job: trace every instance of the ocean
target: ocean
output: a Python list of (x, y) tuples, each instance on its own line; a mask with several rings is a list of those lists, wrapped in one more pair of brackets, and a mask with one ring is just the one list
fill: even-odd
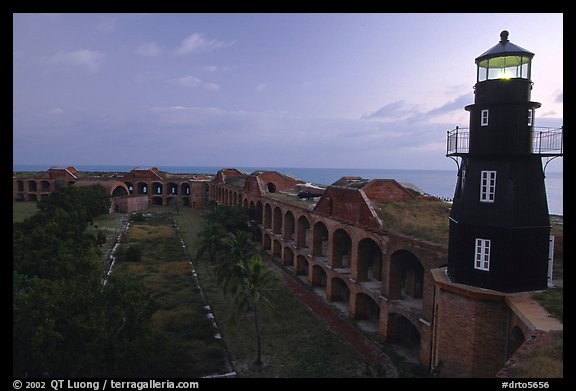
[[(424, 192), (439, 197), (449, 199), (453, 197), (457, 176), (457, 170), (424, 170), (402, 169), (361, 169), (339, 168), (301, 168), (279, 167), (234, 167), (243, 172), (250, 173), (256, 170), (274, 170), (302, 180), (308, 182), (320, 184), (331, 184), (343, 176), (358, 176), (368, 179), (394, 179), (399, 182), (413, 184)], [(549, 210), (550, 214), (563, 215), (563, 172), (546, 172), (546, 187)], [(164, 166), (158, 165), (159, 170), (175, 173), (210, 173), (215, 174), (219, 169), (228, 167), (177, 166)], [(75, 168), (81, 171), (130, 171), (135, 166), (107, 165), (75, 165)], [(43, 171), (51, 167), (46, 165), (13, 165), (13, 171)]]

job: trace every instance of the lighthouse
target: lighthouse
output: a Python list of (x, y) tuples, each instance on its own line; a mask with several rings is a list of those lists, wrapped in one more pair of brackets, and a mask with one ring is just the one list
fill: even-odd
[(508, 31), (501, 31), (499, 43), (475, 59), (476, 67), (476, 83), (474, 87), (474, 103), (465, 107), (469, 113), (469, 128), (457, 128), (447, 133), (447, 156), (455, 160), (458, 166), (458, 177), (451, 210), (447, 274), (452, 282), (504, 292), (516, 292), (546, 289), (550, 254), (550, 224), (545, 185), (543, 159), (549, 160), (562, 155), (563, 129), (538, 128), (534, 126), (536, 109), (542, 104), (531, 101), (532, 82), (531, 77), (534, 54), (510, 42)]

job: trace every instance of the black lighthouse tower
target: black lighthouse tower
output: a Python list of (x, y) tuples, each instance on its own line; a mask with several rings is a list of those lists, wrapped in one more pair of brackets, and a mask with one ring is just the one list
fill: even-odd
[(452, 282), (507, 292), (515, 292), (546, 289), (549, 254), (550, 226), (542, 162), (542, 158), (551, 159), (562, 155), (562, 129), (534, 128), (535, 110), (542, 104), (530, 101), (532, 88), (531, 69), (534, 54), (510, 42), (507, 31), (501, 31), (499, 43), (476, 58), (477, 74), (474, 103), (465, 107), (470, 113), (469, 129), (457, 128), (448, 132), (447, 155), (458, 162), (458, 176), (450, 218), (450, 231), (448, 261), (448, 276)]

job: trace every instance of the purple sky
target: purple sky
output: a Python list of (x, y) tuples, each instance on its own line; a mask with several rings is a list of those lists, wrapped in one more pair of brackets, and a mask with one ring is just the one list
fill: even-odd
[[(532, 100), (543, 103), (536, 113), (536, 125), (560, 127), (563, 123), (563, 14), (514, 14), (15, 14), (13, 20), (13, 163), (57, 165), (152, 165), (369, 168), (454, 169), (454, 163), (445, 157), (445, 132), (458, 126), (468, 127), (468, 115), (463, 106), (473, 103), (474, 59), (497, 43), (501, 29), (510, 31), (510, 41), (534, 53)], [(562, 159), (555, 160), (547, 170), (562, 171)]]

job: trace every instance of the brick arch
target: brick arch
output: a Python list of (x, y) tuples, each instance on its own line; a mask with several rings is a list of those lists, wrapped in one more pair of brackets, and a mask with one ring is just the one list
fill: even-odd
[(291, 247), (287, 246), (285, 246), (283, 250), (282, 262), (283, 266), (294, 267), (294, 253)]
[(309, 248), (310, 240), (309, 241), (310, 235), (310, 231), (311, 227), (310, 220), (306, 215), (303, 214), (298, 217), (297, 222), (297, 247), (302, 248)]
[(162, 182), (161, 182), (155, 181), (157, 182), (153, 182), (151, 186), (152, 187), (152, 191), (151, 194), (158, 195), (162, 195), (163, 193), (164, 187)]
[(349, 285), (348, 280), (340, 277), (332, 277), (330, 286), (329, 297), (331, 301), (339, 302), (343, 302), (349, 305), (350, 300), (352, 291)]
[(169, 182), (165, 185), (167, 186), (167, 191), (169, 195), (179, 195), (179, 187), (177, 183), (173, 182)]
[(387, 280), (388, 282), (388, 292), (384, 292), (389, 299), (401, 299), (403, 294), (404, 295), (414, 298), (423, 298), (424, 273), (427, 271), (419, 258), (415, 254), (408, 250), (404, 249), (399, 249), (390, 254)]
[(266, 234), (264, 234), (263, 237), (263, 241), (262, 246), (263, 244), (263, 249), (268, 251), (272, 251), (272, 239), (270, 235)]
[(327, 286), (328, 274), (326, 270), (325, 270), (323, 266), (316, 264), (315, 263), (312, 267), (311, 285), (314, 287), (325, 287)]
[(27, 180), (27, 191), (30, 192), (37, 192), (37, 182), (34, 180)]
[(524, 333), (520, 327), (515, 325), (510, 332), (507, 352), (506, 353), (506, 359), (508, 359), (519, 349), (521, 345), (525, 342), (526, 338)]
[(295, 271), (296, 275), (305, 275), (305, 276), (309, 274), (309, 262), (307, 258), (306, 260), (306, 257), (302, 255), (298, 255), (296, 258), (295, 262)]
[(123, 183), (120, 186), (120, 184), (116, 186), (112, 189), (111, 194), (113, 197), (120, 196), (128, 195), (129, 193), (128, 187)]
[(148, 183), (146, 182), (141, 181), (137, 182), (137, 193), (140, 194), (150, 194), (150, 187)]
[(180, 189), (181, 195), (185, 196), (189, 196), (190, 194), (190, 184), (187, 182), (181, 182), (180, 185)]
[(373, 297), (363, 292), (357, 292), (354, 299), (355, 302), (353, 307), (354, 309), (353, 317), (358, 321), (361, 328), (376, 332), (380, 323), (381, 311), (379, 304)]
[(332, 234), (332, 255), (331, 264), (333, 268), (350, 268), (352, 260), (352, 237), (349, 231), (343, 228), (337, 228)]
[(368, 237), (365, 237), (358, 242), (357, 273), (357, 281), (367, 281), (371, 280), (378, 281), (382, 281), (383, 262), (384, 258), (383, 250), (378, 242), (372, 238)]
[(264, 224), (263, 224), (265, 229), (271, 229), (272, 227), (272, 207), (270, 203), (265, 203), (264, 206), (264, 213), (263, 220)]
[(282, 233), (282, 220), (283, 214), (282, 209), (278, 206), (276, 206), (273, 210), (273, 223), (272, 230), (273, 228), (273, 233), (278, 234)]
[(386, 339), (388, 342), (395, 343), (402, 345), (410, 350), (410, 355), (417, 357), (419, 356), (422, 343), (422, 332), (420, 329), (420, 325), (413, 320), (395, 311), (390, 311), (387, 313), (386, 328)]
[(49, 193), (51, 190), (51, 183), (47, 180), (44, 180), (40, 181), (40, 191), (43, 193)]
[(263, 214), (264, 216), (263, 209), (263, 204), (261, 200), (258, 200), (256, 203), (256, 211), (255, 215), (256, 223), (259, 224), (263, 224)]
[(329, 233), (328, 229), (325, 224), (321, 221), (317, 221), (313, 227), (313, 232), (312, 255), (315, 257), (327, 257), (328, 252), (329, 240)]
[(283, 237), (285, 241), (289, 241), (294, 240), (295, 234), (295, 220), (294, 215), (291, 210), (287, 210), (284, 215), (284, 220)]

